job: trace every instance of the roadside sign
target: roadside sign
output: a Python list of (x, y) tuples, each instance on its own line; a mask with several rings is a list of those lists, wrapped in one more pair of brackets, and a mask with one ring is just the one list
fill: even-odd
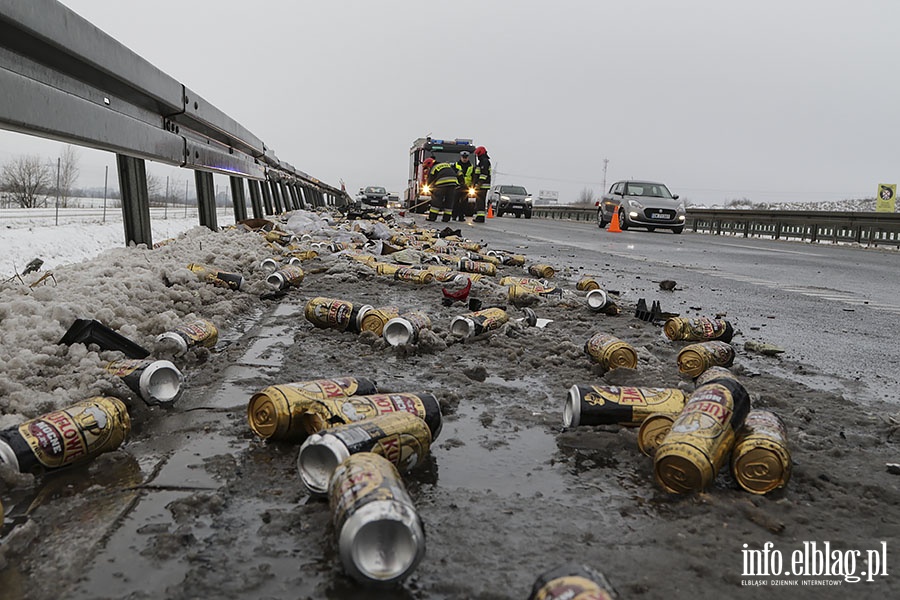
[(897, 184), (878, 184), (878, 189), (876, 199), (876, 212), (887, 212), (894, 213), (895, 211), (896, 192)]

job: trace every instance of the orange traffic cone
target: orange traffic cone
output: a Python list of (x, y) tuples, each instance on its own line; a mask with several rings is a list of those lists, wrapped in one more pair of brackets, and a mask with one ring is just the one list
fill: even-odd
[(622, 232), (619, 220), (618, 211), (613, 213), (611, 222), (608, 228), (608, 232)]
[(492, 206), (493, 205), (489, 204), (487, 214), (487, 218), (494, 218), (494, 216)]

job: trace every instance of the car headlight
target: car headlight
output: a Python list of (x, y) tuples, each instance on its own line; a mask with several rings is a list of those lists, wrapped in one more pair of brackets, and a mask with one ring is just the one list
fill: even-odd
[(641, 210), (643, 209), (643, 205), (639, 202), (635, 200), (629, 198), (628, 203), (629, 207), (633, 208), (634, 209)]
[(526, 197), (525, 199), (525, 203), (532, 203), (532, 197)]
[(511, 199), (507, 196), (502, 195), (501, 194), (500, 199), (505, 201), (509, 201)]
[(422, 186), (422, 192), (423, 194), (427, 194), (430, 193), (430, 186), (426, 184)]
[(683, 203), (679, 203), (676, 208), (676, 212), (680, 214), (684, 214), (686, 212), (686, 208), (684, 204)]
[(471, 197), (475, 197), (476, 195), (476, 190), (474, 187), (470, 187), (468, 190), (468, 195)]

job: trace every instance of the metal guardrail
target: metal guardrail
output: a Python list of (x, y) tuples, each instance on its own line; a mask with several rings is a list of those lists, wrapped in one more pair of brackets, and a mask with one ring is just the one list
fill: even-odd
[(170, 77), (83, 18), (55, 0), (0, 0), (0, 128), (6, 129), (117, 153), (125, 223), (128, 242), (149, 243), (149, 225), (142, 222), (147, 217), (145, 159), (195, 170), (202, 225), (216, 229), (215, 219), (208, 221), (212, 172), (230, 176), (237, 219), (246, 218), (243, 179), (248, 181), (254, 217), (306, 206), (339, 205), (350, 201), (348, 194), (278, 159), (272, 149), (245, 128), (181, 82)]
[[(689, 209), (687, 213), (686, 228), (694, 232), (749, 237), (770, 237), (774, 239), (791, 239), (814, 242), (853, 243), (869, 246), (900, 246), (900, 214), (894, 213), (859, 212), (736, 210)], [(538, 218), (561, 219), (596, 222), (598, 210), (594, 207), (558, 207), (534, 207), (533, 216)]]

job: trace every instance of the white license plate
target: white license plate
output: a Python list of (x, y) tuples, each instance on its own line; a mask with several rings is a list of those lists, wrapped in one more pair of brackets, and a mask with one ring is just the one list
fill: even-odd
[(667, 215), (663, 213), (652, 213), (651, 216), (652, 219), (668, 219), (668, 215)]

